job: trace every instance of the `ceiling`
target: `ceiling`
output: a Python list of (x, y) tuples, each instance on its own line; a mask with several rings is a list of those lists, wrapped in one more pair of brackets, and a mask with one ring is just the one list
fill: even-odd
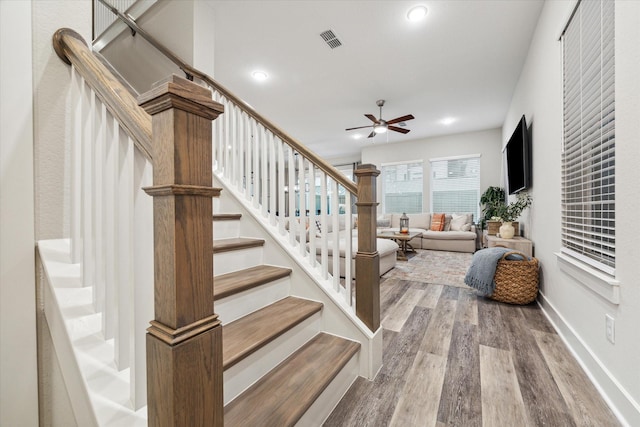
[[(327, 0), (243, 1), (212, 0), (215, 19), (215, 78), (292, 136), (324, 158), (357, 157), (364, 146), (422, 139), (433, 136), (496, 128), (502, 125), (515, 87), (543, 4), (543, 0), (374, 1), (331, 1)], [(387, 120), (411, 113), (416, 119), (406, 122), (407, 135), (391, 132), (367, 139), (369, 129), (346, 132), (346, 128), (373, 124), (363, 114), (370, 113), (379, 118), (378, 99), (384, 99), (383, 118)], [(416, 4), (425, 4), (430, 12), (422, 22), (409, 22), (406, 17), (407, 11)], [(320, 37), (321, 32), (332, 29), (343, 45), (332, 50)], [(254, 70), (262, 70), (269, 74), (267, 80), (258, 83), (251, 75)], [(448, 126), (440, 122), (448, 116), (456, 119)], [(358, 132), (365, 137), (357, 140), (352, 137)]]

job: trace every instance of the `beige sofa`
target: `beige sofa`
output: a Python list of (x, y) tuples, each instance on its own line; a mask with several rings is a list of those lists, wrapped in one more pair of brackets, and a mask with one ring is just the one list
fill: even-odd
[[(395, 267), (397, 259), (397, 252), (399, 248), (398, 244), (392, 240), (379, 238), (377, 240), (377, 249), (379, 256), (379, 273), (381, 277), (384, 274)], [(328, 234), (328, 264), (329, 272), (333, 274), (333, 241), (337, 235), (339, 239), (340, 273), (340, 277), (345, 277), (345, 239), (348, 234), (348, 230), (342, 230), (338, 233), (332, 232)], [(355, 257), (358, 250), (358, 231), (355, 229), (350, 232), (352, 237), (351, 260), (351, 274), (354, 279), (356, 277), (355, 262)], [(316, 247), (316, 254), (319, 262), (322, 256), (321, 247)], [(320, 245), (319, 239), (316, 244)]]
[[(355, 257), (358, 250), (358, 231), (356, 227), (356, 217), (354, 214), (349, 230), (346, 231), (345, 218), (342, 214), (339, 219), (339, 231), (334, 231), (331, 222), (327, 227), (323, 227), (320, 223), (320, 218), (316, 219), (316, 224), (305, 225), (306, 233), (307, 248), (309, 248), (309, 236), (310, 232), (314, 232), (316, 238), (314, 242), (315, 244), (316, 257), (318, 261), (322, 261), (322, 245), (321, 240), (323, 231), (327, 233), (327, 240), (328, 268), (330, 273), (333, 274), (333, 243), (334, 239), (338, 239), (340, 263), (340, 277), (345, 277), (345, 245), (346, 236), (351, 236), (351, 274), (352, 278), (356, 278), (355, 269)], [(382, 275), (395, 267), (397, 258), (398, 244), (391, 240), (380, 238), (376, 239), (379, 258), (379, 274)], [(285, 227), (288, 231), (290, 228), (289, 218), (286, 218)], [(300, 219), (296, 218), (295, 224), (299, 224)]]
[[(415, 248), (460, 252), (466, 252), (473, 253), (476, 249), (476, 243), (477, 235), (475, 226), (473, 223), (473, 214), (469, 213), (464, 213), (458, 214), (454, 213), (445, 215), (445, 227), (444, 231), (434, 231), (430, 230), (432, 213), (422, 213), (418, 214), (407, 214), (409, 221), (409, 226), (411, 231), (417, 231), (422, 233), (422, 237), (416, 237), (409, 242)], [(400, 220), (402, 213), (395, 213), (391, 214), (384, 214), (378, 217), (378, 231), (399, 230)]]

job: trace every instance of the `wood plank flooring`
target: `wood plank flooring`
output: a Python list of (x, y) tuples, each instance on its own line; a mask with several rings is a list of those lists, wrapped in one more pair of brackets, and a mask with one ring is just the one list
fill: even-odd
[(327, 420), (324, 426), (457, 426), (509, 427), (532, 426), (619, 426), (617, 420), (535, 303), (527, 306), (515, 306), (500, 303), (477, 296), (472, 289), (418, 281), (382, 279), (381, 288), (381, 307), (384, 347), (383, 368), (373, 382), (359, 377)]

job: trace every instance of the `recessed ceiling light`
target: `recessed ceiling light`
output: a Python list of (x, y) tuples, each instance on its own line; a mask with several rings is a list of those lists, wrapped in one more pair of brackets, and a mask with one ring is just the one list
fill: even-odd
[(452, 124), (457, 121), (457, 119), (453, 117), (446, 117), (441, 120), (440, 119), (440, 123), (447, 126)]
[(357, 140), (362, 138), (363, 136), (362, 134), (356, 133), (358, 134), (354, 134), (352, 137), (352, 138)]
[(255, 80), (259, 81), (263, 81), (267, 79), (268, 78), (268, 74), (265, 72), (263, 71), (257, 70), (252, 72), (252, 76)]
[(409, 21), (416, 22), (421, 20), (425, 18), (427, 14), (428, 10), (426, 6), (420, 5), (416, 6), (415, 6), (409, 10), (407, 14), (407, 18)]

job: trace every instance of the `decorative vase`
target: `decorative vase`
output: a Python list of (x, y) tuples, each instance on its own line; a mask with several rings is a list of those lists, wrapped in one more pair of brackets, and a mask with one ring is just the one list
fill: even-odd
[(500, 237), (502, 238), (509, 239), (513, 238), (514, 234), (515, 234), (515, 230), (511, 222), (503, 222), (499, 229)]

